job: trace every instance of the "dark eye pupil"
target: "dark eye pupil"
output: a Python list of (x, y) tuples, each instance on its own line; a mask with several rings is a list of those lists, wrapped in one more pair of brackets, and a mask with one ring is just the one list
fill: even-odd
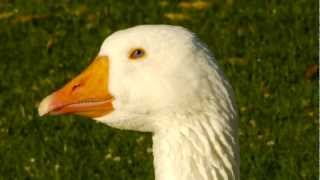
[(136, 55), (134, 56), (141, 56), (143, 54), (141, 50), (136, 50), (134, 54)]

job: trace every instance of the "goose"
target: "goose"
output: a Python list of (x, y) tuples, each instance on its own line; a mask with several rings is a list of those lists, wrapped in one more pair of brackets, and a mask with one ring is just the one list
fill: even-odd
[(61, 88), (43, 99), (40, 103), (38, 109), (39, 115), (54, 115), (73, 114), (87, 117), (115, 128), (152, 133), (155, 180), (203, 180), (226, 179), (239, 179), (239, 156), (237, 110), (233, 90), (213, 56), (203, 43), (202, 44), (195, 34), (183, 27), (168, 25), (139, 25), (113, 33), (104, 40), (97, 56), (85, 70)]

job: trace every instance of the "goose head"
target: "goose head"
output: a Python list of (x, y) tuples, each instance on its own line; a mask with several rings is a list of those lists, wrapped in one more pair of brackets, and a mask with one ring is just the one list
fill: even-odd
[[(156, 179), (238, 179), (239, 163), (237, 132), (237, 118), (232, 89), (209, 52), (193, 33), (181, 27), (165, 25), (143, 25), (115, 32), (105, 39), (97, 56), (85, 70), (60, 89), (43, 99), (39, 106), (39, 116), (49, 114), (53, 115), (74, 114), (86, 116), (115, 128), (153, 132), (153, 148)], [(194, 167), (197, 161), (197, 168)]]
[(161, 116), (169, 116), (175, 113), (201, 107), (201, 96), (205, 96), (205, 90), (210, 86), (210, 82), (207, 81), (209, 74), (214, 68), (210, 67), (207, 55), (206, 50), (199, 42), (192, 33), (181, 27), (162, 25), (144, 25), (118, 31), (109, 36), (103, 43), (97, 56), (89, 66), (83, 72), (60, 89), (47, 97), (40, 103), (39, 110), (39, 115), (51, 114), (55, 115), (66, 114), (76, 114), (90, 117), (98, 121), (105, 123), (110, 126), (123, 129), (128, 129), (142, 131), (155, 131), (162, 124), (169, 125), (176, 122), (161, 122)]

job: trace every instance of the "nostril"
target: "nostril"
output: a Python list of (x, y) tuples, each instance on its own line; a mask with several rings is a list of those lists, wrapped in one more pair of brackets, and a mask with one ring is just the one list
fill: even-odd
[(82, 86), (82, 84), (81, 83), (77, 83), (79, 84), (74, 84), (76, 85), (72, 86), (72, 92), (73, 92)]

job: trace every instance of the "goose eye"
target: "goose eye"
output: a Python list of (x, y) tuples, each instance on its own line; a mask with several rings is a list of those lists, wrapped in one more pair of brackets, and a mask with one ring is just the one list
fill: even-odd
[(129, 57), (129, 58), (133, 60), (143, 57), (145, 55), (145, 51), (143, 49), (139, 48), (138, 49), (134, 49), (131, 53)]

